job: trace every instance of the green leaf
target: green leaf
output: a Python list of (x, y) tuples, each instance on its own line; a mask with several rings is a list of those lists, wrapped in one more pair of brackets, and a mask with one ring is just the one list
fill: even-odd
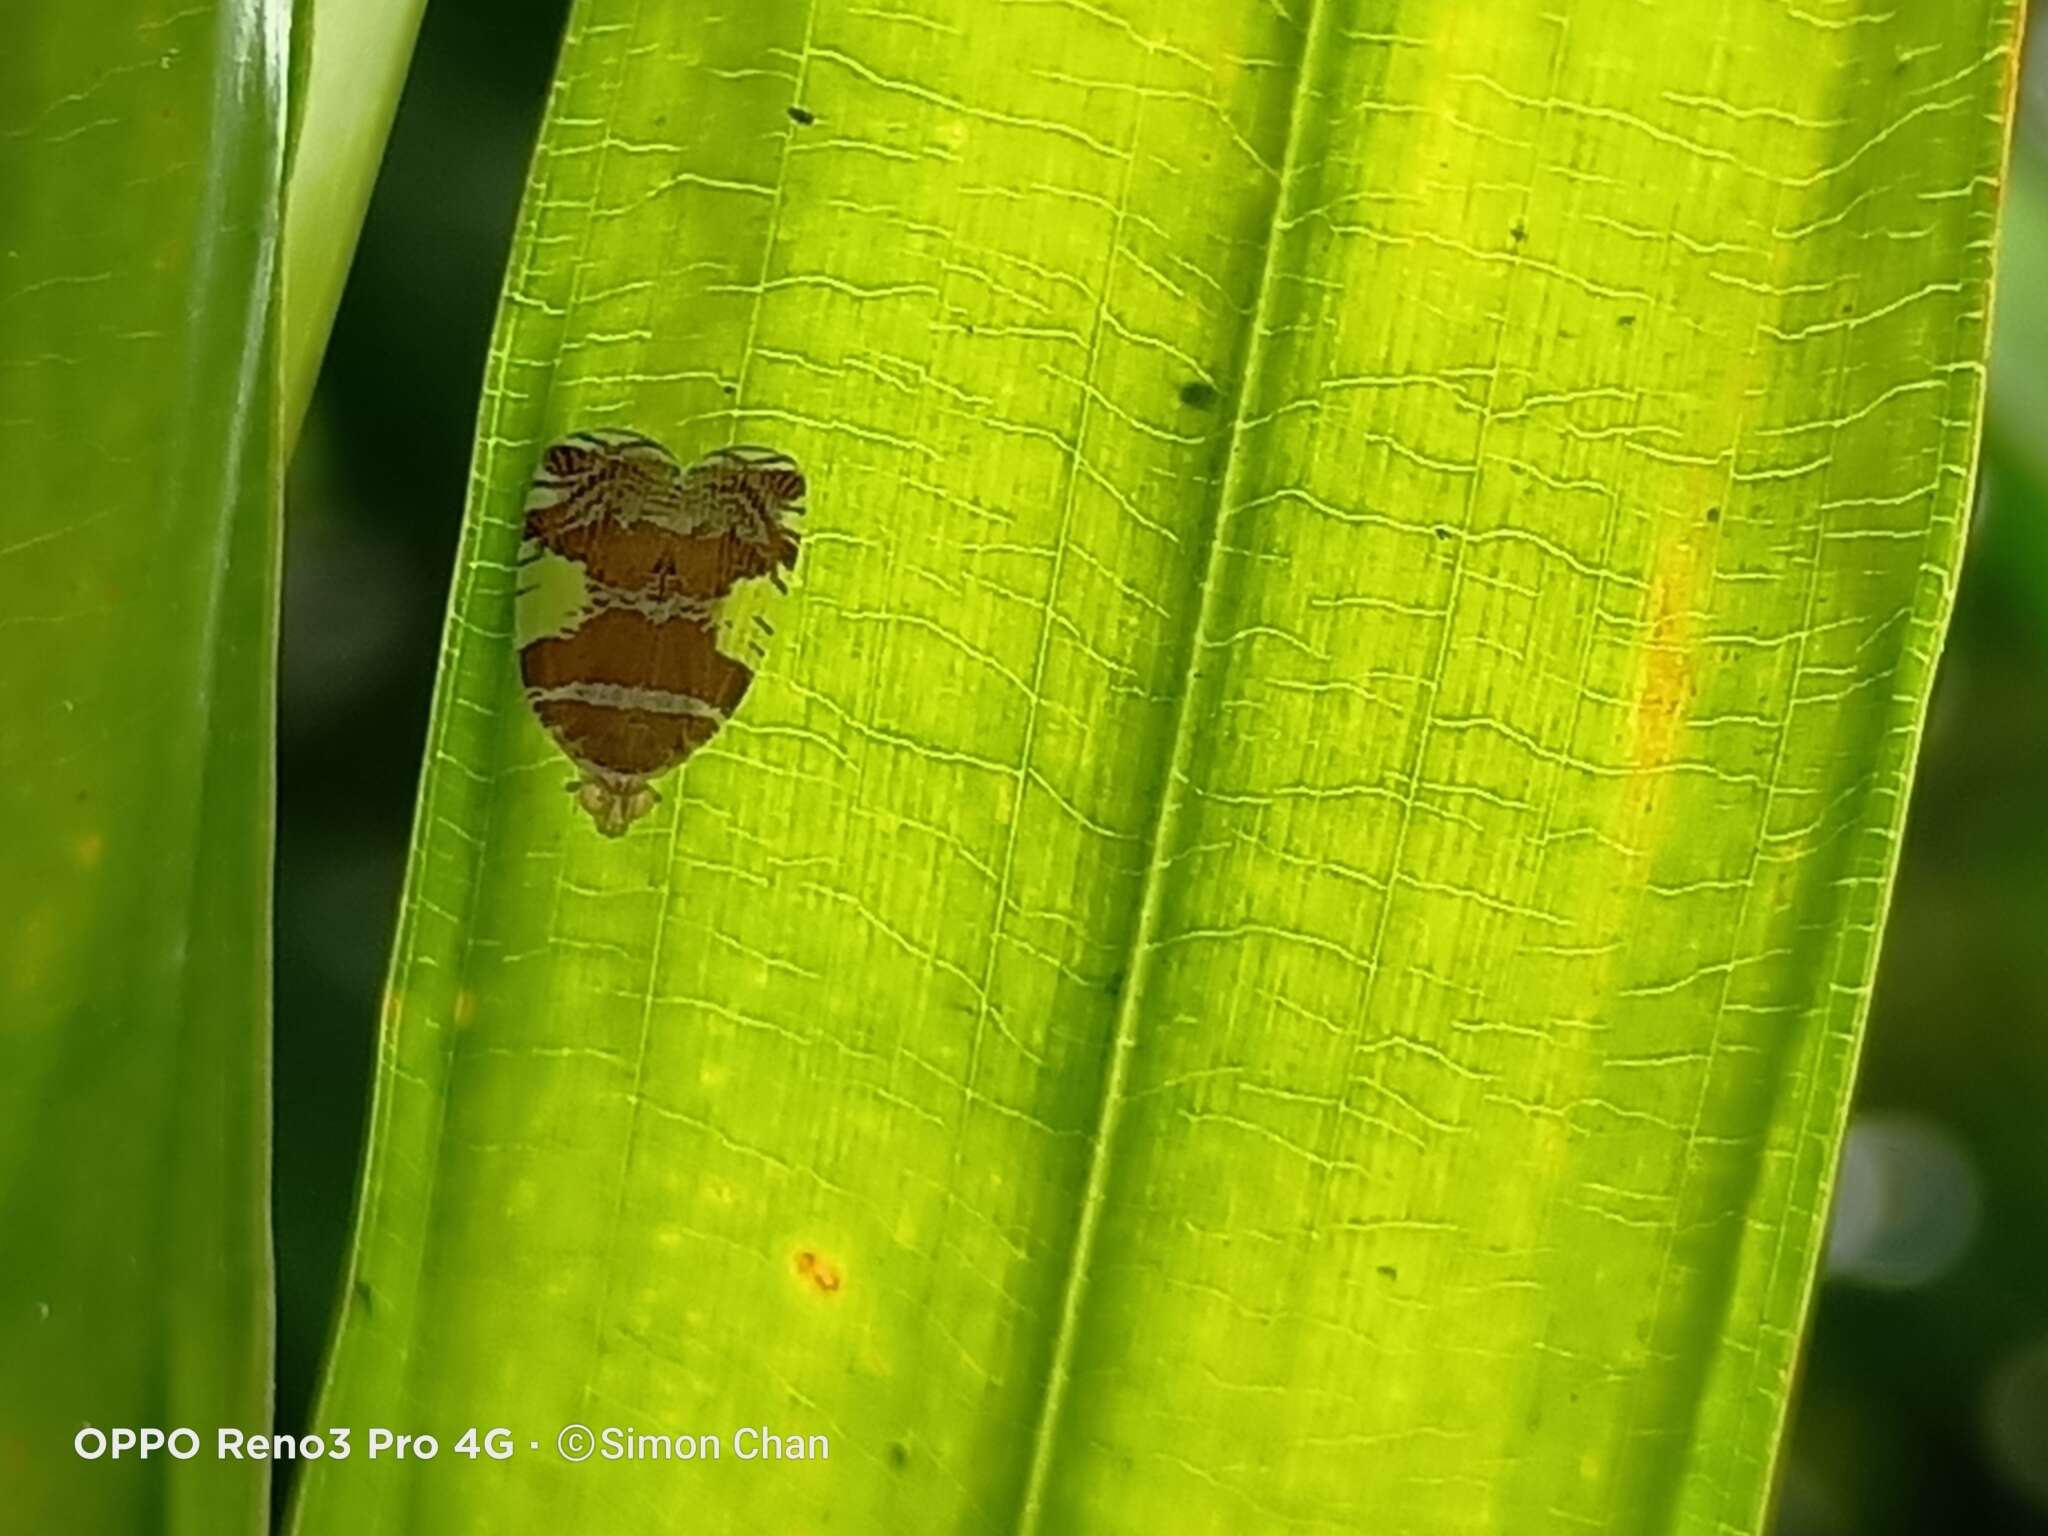
[(307, 35), (306, 72), (291, 167), (286, 231), (282, 368), (287, 443), (294, 442), (308, 404), (403, 85), (426, 0), (300, 0), (300, 22)]
[[(666, 7), (584, 0), (571, 25), (501, 310), (388, 1008), (357, 1247), (322, 1419), (438, 1434), (439, 1458), (317, 1463), (302, 1488), (300, 1535), (546, 1530), (1316, 1531), (1757, 1530), (1762, 1523), (1929, 682), (1948, 612), (1979, 419), (1987, 289), (2018, 16), (2009, 0), (1946, 6), (1577, 3), (1565, 9), (1300, 3)], [(521, 703), (511, 632), (521, 501), (544, 442), (585, 427), (637, 427), (687, 459), (734, 440), (793, 452), (811, 482), (800, 586), (780, 648), (738, 714), (622, 841), (600, 838), (562, 789), (572, 772)], [(718, 1437), (718, 1464), (563, 1462), (553, 1443), (567, 1423)], [(747, 1427), (829, 1439), (825, 1466), (751, 1464)], [(455, 1437), (498, 1424), (512, 1433), (505, 1465), (469, 1466)]]
[[(0, 521), (0, 711), (7, 723), (0, 763), (0, 1127), (0, 1459), (10, 1522), (23, 1531), (224, 1533), (264, 1528), (265, 1467), (213, 1457), (215, 1426), (266, 1429), (270, 1410), (270, 1282), (267, 1197), (272, 694), (280, 468), (276, 358), (276, 281), (285, 141), (287, 6), (255, 0), (134, 0), (114, 7), (40, 6), (12, 21), (0, 67), (0, 457), (9, 478)], [(72, 1448), (79, 1429), (182, 1425), (207, 1437), (196, 1459), (81, 1459)]]

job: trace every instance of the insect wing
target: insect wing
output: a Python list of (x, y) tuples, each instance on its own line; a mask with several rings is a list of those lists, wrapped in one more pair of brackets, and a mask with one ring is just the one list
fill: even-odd
[(778, 450), (740, 444), (715, 451), (685, 472), (682, 485), (684, 515), (696, 533), (693, 542), (705, 551), (701, 565), (708, 592), (716, 594), (712, 612), (720, 652), (754, 669), (766, 659), (797, 564), (807, 482), (794, 460)]
[(774, 614), (796, 566), (805, 478), (793, 459), (773, 449), (746, 447), (721, 448), (685, 471), (658, 441), (627, 430), (570, 433), (544, 449), (524, 510), (515, 613), (522, 681), (537, 719), (581, 772), (576, 797), (604, 835), (618, 836), (657, 802), (647, 781), (666, 773), (709, 739), (739, 705), (775, 631)]

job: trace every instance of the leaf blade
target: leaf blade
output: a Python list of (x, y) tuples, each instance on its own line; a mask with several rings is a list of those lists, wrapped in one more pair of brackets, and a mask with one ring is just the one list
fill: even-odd
[(298, 17), (307, 55), (292, 149), (285, 248), (287, 305), (281, 363), (287, 443), (295, 443), (308, 405), (406, 76), (424, 10), (424, 0), (361, 0), (345, 5), (306, 0)]
[[(0, 670), (0, 697), (15, 724), (5, 758), (6, 888), (23, 903), (0, 945), (9, 1026), (0, 1038), (0, 1214), (11, 1248), (0, 1282), (0, 1344), (12, 1389), (0, 1397), (11, 1506), (42, 1529), (260, 1530), (268, 1518), (263, 1466), (213, 1457), (215, 1427), (268, 1428), (271, 1311), (267, 1205), (268, 947), (272, 694), (280, 457), (271, 371), (288, 29), (279, 5), (130, 5), (114, 29), (103, 16), (51, 15), (14, 29), (0, 88), (0, 199), (10, 211), (8, 275), (0, 281), (0, 439), (13, 481), (0, 548), (0, 589), (12, 646)], [(199, 1428), (209, 1442), (196, 1460), (89, 1461), (72, 1449), (74, 1431), (144, 1425)]]
[[(721, 1432), (778, 1411), (856, 1448), (825, 1480), (743, 1484), (730, 1469), (519, 1464), (503, 1498), (573, 1527), (653, 1526), (687, 1476), (700, 1519), (988, 1528), (1354, 1528), (1362, 1520), (1524, 1529), (1533, 1510), (1670, 1531), (1759, 1520), (1932, 652), (1945, 619), (1982, 356), (1981, 312), (2013, 11), (1986, 5), (1960, 40), (1847, 6), (1840, 28), (1743, 4), (1644, 23), (1623, 6), (1503, 22), (1399, 6), (1369, 29), (1340, 7), (1179, 12), (1137, 4), (1072, 15), (1001, 11), (972, 38), (833, 5), (764, 7), (747, 29), (584, 7), (566, 53), (500, 331), (393, 1004), (358, 1274), (379, 1301), (345, 1321), (328, 1414), (402, 1398), (449, 1423), (516, 1402), (520, 1436), (570, 1419)], [(669, 816), (617, 850), (580, 842), (506, 671), (503, 555), (531, 452), (560, 429), (652, 429), (685, 456), (724, 435), (786, 434), (814, 485), (802, 607), (786, 660), (672, 786)], [(426, 1467), (375, 1484), (329, 1467), (311, 1484), (301, 1529), (489, 1525), (473, 1488)], [(1150, 847), (1162, 795), (1190, 804), (1185, 840)], [(538, 1332), (516, 1389), (492, 1362)], [(1918, 160), (1886, 157), (1911, 129), (1935, 136)]]

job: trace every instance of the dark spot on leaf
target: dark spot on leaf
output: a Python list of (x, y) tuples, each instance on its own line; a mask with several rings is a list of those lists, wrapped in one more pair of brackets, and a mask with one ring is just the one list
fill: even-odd
[(1377, 1267), (1377, 1273), (1388, 1280), (1398, 1280), (1398, 1271), (1395, 1265), (1388, 1264), (1382, 1264)]
[(1218, 393), (1214, 386), (1205, 381), (1197, 379), (1184, 382), (1178, 390), (1178, 398), (1183, 405), (1196, 409), (1206, 410), (1212, 408), (1218, 400)]
[(1855, 313), (1855, 306), (1852, 300), (1851, 302), (1846, 302), (1841, 306), (1840, 313), (1845, 316)]
[(1104, 986), (1105, 992), (1113, 999), (1120, 998), (1127, 980), (1127, 974), (1125, 969), (1119, 968), (1109, 977)]
[(721, 391), (728, 395), (732, 395), (736, 393), (736, 387), (733, 383), (727, 382), (720, 385)]
[(792, 105), (787, 108), (787, 114), (792, 121), (800, 125), (807, 126), (814, 124), (816, 120), (815, 114), (802, 106)]
[(907, 1467), (910, 1459), (909, 1447), (903, 1441), (893, 1441), (888, 1446), (887, 1455), (892, 1467), (900, 1471)]
[(1526, 240), (1528, 232), (1525, 225), (1522, 221), (1518, 220), (1509, 231), (1512, 242), (1519, 244)]
[(375, 1310), (375, 1292), (367, 1281), (358, 1278), (353, 1284), (352, 1291), (355, 1300), (365, 1314), (373, 1314)]
[(1636, 322), (1636, 316), (1632, 314), (1624, 314), (1617, 318), (1617, 326), (1624, 329), (1631, 328)]
[(839, 1270), (823, 1257), (813, 1250), (802, 1250), (795, 1255), (794, 1266), (796, 1273), (810, 1282), (819, 1293), (828, 1294), (838, 1292), (843, 1282)]
[(1453, 530), (1448, 526), (1439, 524), (1435, 526), (1434, 533), (1438, 540), (1443, 541), (1448, 540), (1453, 537)]
[(1711, 524), (1720, 522), (1721, 510), (1718, 506), (1710, 506), (1706, 511), (1706, 520)]

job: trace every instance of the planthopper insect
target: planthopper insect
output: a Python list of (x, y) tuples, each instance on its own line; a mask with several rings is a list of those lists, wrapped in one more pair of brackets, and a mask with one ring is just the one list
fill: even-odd
[(619, 837), (660, 799), (649, 782), (680, 764), (716, 733), (742, 701), (771, 632), (766, 611), (797, 561), (806, 480), (790, 456), (764, 447), (732, 446), (715, 450), (686, 470), (660, 442), (631, 430), (573, 432), (545, 448), (525, 505), (516, 610), (520, 669), (526, 696), (541, 724), (580, 772), (568, 788), (604, 836)]

